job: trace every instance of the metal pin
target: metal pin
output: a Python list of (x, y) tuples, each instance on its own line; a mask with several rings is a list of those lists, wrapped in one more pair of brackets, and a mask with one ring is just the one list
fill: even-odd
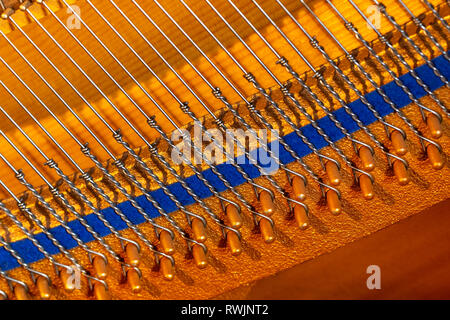
[(1, 15), (1, 18), (5, 19), (9, 16), (14, 13), (14, 10), (11, 8), (7, 8), (6, 11), (5, 9)]
[(169, 255), (173, 255), (175, 252), (175, 250), (172, 237), (171, 236), (167, 231), (164, 230), (160, 232), (160, 242), (164, 253), (168, 254)]
[(131, 289), (133, 293), (139, 293), (142, 289), (141, 278), (138, 272), (134, 269), (130, 269), (127, 273), (127, 280), (128, 284)]
[(31, 300), (31, 298), (28, 291), (24, 286), (20, 285), (15, 285), (14, 288), (14, 293), (17, 300)]
[(400, 185), (406, 185), (409, 183), (410, 179), (408, 174), (407, 169), (402, 162), (398, 161), (394, 161), (393, 166), (393, 170), (396, 177)]
[(126, 245), (125, 250), (127, 259), (130, 264), (135, 267), (139, 265), (140, 261), (140, 254), (137, 247), (133, 244), (132, 245), (131, 243)]
[(296, 176), (292, 178), (291, 185), (293, 192), (292, 190), (295, 199), (299, 199), (297, 200), (301, 201), (305, 200), (306, 196), (306, 186), (303, 180)]
[(399, 131), (396, 130), (391, 133), (391, 141), (395, 152), (400, 156), (407, 154), (408, 150), (405, 140), (403, 136)]
[(427, 115), (427, 125), (431, 135), (433, 138), (437, 139), (441, 137), (443, 132), (442, 131), (442, 127), (441, 123), (437, 117), (433, 114), (431, 113)]
[(304, 230), (308, 228), (309, 224), (309, 220), (307, 214), (302, 206), (295, 206), (294, 209), (294, 217), (297, 223), (298, 227), (302, 230)]
[(442, 169), (445, 163), (442, 155), (439, 149), (434, 145), (431, 144), (427, 146), (427, 154), (432, 166), (435, 170), (439, 170)]
[(367, 176), (363, 175), (362, 174), (359, 178), (359, 185), (363, 194), (363, 195), (366, 200), (370, 200), (373, 199), (374, 195), (373, 184), (371, 180)]
[(326, 194), (326, 198), (328, 206), (330, 209), (331, 213), (335, 215), (339, 215), (341, 212), (342, 211), (341, 202), (337, 194), (334, 190), (328, 190)]
[(328, 161), (325, 165), (327, 175), (330, 182), (333, 186), (338, 186), (341, 182), (341, 178), (340, 174), (339, 169), (336, 165), (336, 164), (330, 161)]
[(228, 232), (227, 238), (227, 242), (230, 249), (232, 255), (235, 256), (236, 256), (240, 255), (242, 250), (241, 245), (240, 239), (237, 236), (237, 235), (231, 232)]
[(42, 300), (46, 300), (50, 298), (51, 296), (52, 290), (49, 283), (48, 279), (47, 279), (43, 277), (38, 277), (36, 281), (36, 285), (39, 293), (39, 295)]
[[(24, 282), (11, 277), (4, 271), (0, 269), (0, 276), (4, 278), (7, 282), (10, 289), (17, 299), (25, 300), (29, 300), (29, 289), (28, 285)], [(2, 292), (5, 301), (8, 298), (7, 295)], [(15, 289), (18, 287), (22, 287), (22, 289)], [(16, 290), (18, 294), (16, 296)]]
[(66, 269), (61, 271), (60, 276), (60, 278), (63, 284), (64, 288), (67, 292), (71, 292), (75, 291), (76, 287), (76, 284), (72, 277), (74, 272), (73, 268), (69, 268), (71, 269)]
[(203, 269), (206, 268), (207, 264), (206, 254), (204, 250), (199, 246), (198, 245), (194, 245), (192, 248), (192, 252), (195, 264), (199, 269)]
[(259, 198), (263, 213), (270, 216), (271, 215), (274, 213), (275, 209), (273, 200), (271, 196), (268, 192), (264, 191), (263, 191), (259, 193)]
[(226, 215), (229, 221), (230, 225), (231, 226), (237, 229), (241, 228), (242, 226), (242, 218), (238, 210), (235, 206), (231, 205), (227, 205), (226, 210)]
[(201, 243), (205, 242), (207, 237), (205, 227), (201, 220), (197, 219), (198, 218), (193, 218), (191, 222), (192, 229), (194, 237), (195, 240)]
[(364, 169), (369, 172), (373, 170), (375, 167), (374, 157), (373, 156), (371, 152), (367, 147), (363, 146), (359, 148), (359, 155), (362, 162), (363, 166)]
[(273, 226), (269, 221), (265, 219), (261, 219), (259, 223), (260, 231), (265, 242), (269, 244), (273, 242), (275, 239), (274, 231)]
[(164, 257), (162, 259), (161, 257), (160, 266), (161, 272), (165, 280), (169, 281), (173, 280), (174, 276), (175, 276), (174, 269), (174, 268), (170, 260), (169, 260)]
[(110, 294), (106, 287), (99, 283), (95, 283), (97, 284), (94, 284), (94, 296), (95, 296), (97, 300), (110, 300), (111, 298)]
[(93, 264), (94, 272), (97, 277), (98, 278), (103, 280), (107, 278), (108, 273), (107, 270), (107, 264), (105, 260), (99, 257), (95, 257), (93, 260)]

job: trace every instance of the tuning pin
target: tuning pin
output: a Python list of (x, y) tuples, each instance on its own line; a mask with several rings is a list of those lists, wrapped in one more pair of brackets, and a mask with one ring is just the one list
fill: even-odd
[(267, 243), (271, 243), (275, 240), (274, 231), (272, 225), (269, 221), (269, 220), (262, 218), (259, 223), (260, 230), (264, 240)]
[(8, 298), (7, 294), (4, 292), (0, 290), (0, 300), (7, 300)]
[(301, 230), (305, 230), (309, 225), (309, 223), (306, 211), (304, 207), (300, 205), (296, 204), (294, 208), (294, 217), (297, 223), (297, 224)]
[(111, 300), (111, 297), (108, 290), (107, 289), (102, 283), (96, 282), (94, 285), (93, 292), (94, 290), (94, 296), (95, 296), (97, 300)]
[(46, 300), (50, 298), (51, 294), (51, 290), (50, 285), (47, 279), (41, 276), (38, 276), (36, 280), (36, 284), (39, 294), (39, 295), (42, 300)]
[(435, 170), (439, 170), (443, 168), (444, 164), (444, 161), (440, 151), (439, 150), (435, 145), (431, 144), (429, 144), (426, 149), (428, 157), (432, 165), (432, 166)]
[(202, 243), (206, 241), (207, 237), (206, 235), (206, 231), (205, 227), (203, 223), (200, 219), (196, 218), (193, 218), (191, 224), (194, 237), (195, 240)]
[(406, 168), (403, 162), (398, 160), (395, 160), (393, 164), (393, 170), (396, 177), (400, 185), (407, 185), (409, 182), (410, 181), (408, 173)]
[(139, 293), (141, 290), (142, 289), (140, 276), (138, 272), (134, 269), (130, 269), (127, 273), (127, 281), (133, 293)]
[(30, 300), (30, 297), (27, 290), (24, 286), (20, 285), (15, 285), (14, 288), (14, 294), (17, 300)]
[(241, 228), (242, 224), (242, 218), (238, 210), (235, 205), (228, 204), (226, 208), (226, 215), (229, 221), (231, 227), (237, 229)]
[(93, 260), (93, 264), (94, 270), (96, 277), (102, 280), (106, 279), (107, 275), (107, 264), (105, 260), (101, 257), (100, 256), (96, 256)]
[(338, 166), (334, 162), (330, 161), (328, 161), (325, 166), (327, 175), (332, 185), (335, 186), (339, 185), (341, 181), (341, 178)]
[(140, 262), (140, 256), (139, 251), (137, 246), (131, 243), (128, 243), (125, 249), (128, 263), (133, 266), (138, 266)]
[(328, 206), (331, 213), (335, 215), (339, 215), (341, 213), (342, 209), (341, 202), (338, 195), (336, 191), (330, 189), (330, 190), (327, 191), (326, 196)]
[(197, 267), (201, 269), (206, 268), (207, 264), (206, 254), (204, 250), (200, 245), (194, 244), (192, 247), (192, 252), (195, 263)]
[(162, 230), (160, 233), (160, 242), (164, 253), (168, 254), (169, 255), (173, 255), (175, 251), (174, 246), (173, 240), (169, 232), (165, 230)]
[(359, 178), (359, 185), (363, 194), (363, 195), (366, 200), (369, 200), (373, 199), (374, 195), (373, 185), (371, 179), (366, 175), (362, 174)]
[(172, 263), (171, 260), (165, 257), (162, 257), (160, 260), (160, 269), (163, 276), (165, 280), (173, 280), (174, 276), (174, 268)]
[(363, 169), (370, 172), (371, 171), (375, 168), (375, 163), (371, 150), (367, 147), (365, 146), (363, 146), (359, 148), (359, 155), (361, 159), (363, 165)]
[(435, 115), (431, 113), (429, 113), (426, 120), (431, 136), (436, 139), (440, 138), (442, 135), (442, 126), (440, 121), (438, 117)]
[(304, 182), (303, 179), (297, 176), (294, 176), (292, 179), (292, 186), (293, 194), (295, 199), (300, 201), (304, 201), (306, 197), (306, 187)]
[(408, 151), (406, 143), (404, 138), (401, 132), (397, 130), (394, 130), (391, 134), (391, 140), (394, 150), (394, 151), (397, 155), (401, 156), (405, 155)]
[(76, 288), (76, 281), (74, 281), (73, 276), (74, 271), (70, 272), (68, 269), (65, 269), (60, 272), (60, 278), (63, 284), (64, 289), (69, 292), (73, 292)]
[(266, 215), (272, 215), (275, 209), (272, 197), (272, 195), (268, 192), (264, 190), (260, 192), (259, 197), (260, 202), (262, 210), (262, 213)]
[(231, 231), (228, 231), (227, 234), (227, 242), (233, 256), (237, 256), (240, 255), (241, 251), (241, 244), (240, 240), (238, 236), (235, 232)]

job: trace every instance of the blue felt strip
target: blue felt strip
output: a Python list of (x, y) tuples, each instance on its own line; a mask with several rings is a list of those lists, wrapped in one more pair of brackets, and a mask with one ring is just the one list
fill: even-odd
[[(45, 258), (27, 238), (10, 244), (28, 264)], [(393, 81), (383, 86), (385, 92), (400, 109), (410, 103), (408, 96)], [(428, 66), (424, 65), (415, 69), (422, 80), (434, 91), (444, 85)], [(359, 99), (348, 105), (357, 114), (365, 126), (377, 121), (375, 117)], [(217, 166), (219, 170), (234, 187), (246, 182), (235, 168), (229, 164), (224, 163)], [(296, 153), (302, 158), (312, 152), (294, 132), (283, 137)], [(383, 117), (394, 112), (378, 93), (371, 92), (365, 96)], [(59, 225), (49, 230), (67, 250), (74, 248), (78, 245), (69, 234)], [(337, 141), (345, 136), (331, 121), (328, 116), (318, 120), (319, 125), (330, 136), (331, 140)], [(173, 212), (177, 209), (175, 205), (161, 189), (149, 192), (167, 213)], [(360, 129), (342, 107), (332, 113), (344, 126), (351, 133)], [(202, 198), (206, 198), (212, 195), (206, 186), (194, 175), (185, 179), (189, 186)], [(189, 205), (194, 203), (194, 199), (183, 189), (180, 183), (174, 183), (168, 187), (183, 205)], [(127, 200), (118, 206), (135, 225), (146, 221)], [(327, 145), (324, 140), (311, 125), (302, 127), (302, 131), (317, 148), (322, 148)], [(13, 269), (19, 266), (16, 260), (2, 247), (0, 251), (0, 269), (5, 271)], [(106, 208), (101, 211), (107, 220), (119, 231), (128, 227), (111, 208)], [(409, 74), (401, 76), (401, 79), (417, 98), (425, 96), (425, 92)], [(103, 237), (111, 233), (94, 214), (87, 214), (86, 219), (93, 229)], [(78, 221), (74, 220), (67, 223), (79, 236), (83, 241), (88, 242), (94, 240), (92, 236)], [(450, 63), (442, 55), (432, 61), (446, 78), (450, 80)], [(152, 204), (143, 196), (135, 198), (145, 211), (153, 218), (158, 217), (159, 214)], [(202, 173), (219, 192), (227, 189), (213, 172), (209, 169)], [(50, 254), (58, 254), (58, 250), (44, 234), (40, 233), (35, 237)], [(248, 162), (242, 166), (251, 178), (257, 178), (260, 174), (256, 167)], [(292, 162), (293, 158), (280, 146), (280, 160), (286, 164)], [(258, 154), (256, 149), (253, 154)]]

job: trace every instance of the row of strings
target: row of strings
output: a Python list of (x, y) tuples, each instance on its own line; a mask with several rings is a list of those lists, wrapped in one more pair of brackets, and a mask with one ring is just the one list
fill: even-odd
[[(271, 44), (233, 0), (226, 0), (270, 51), (277, 64), (282, 66), (353, 145), (353, 150), (361, 161), (358, 166), (331, 139), (289, 89), (271, 70), (215, 6), (211, 0), (203, 0), (227, 26), (227, 31), (241, 43), (266, 74), (281, 90), (284, 96), (307, 120), (335, 153), (334, 157), (324, 155), (303, 133), (301, 129), (262, 86), (257, 78), (248, 71), (184, 0), (178, 0), (195, 18), (210, 38), (241, 71), (247, 81), (308, 147), (320, 162), (323, 172), (314, 171), (280, 136), (280, 144), (304, 170), (299, 172), (289, 169), (255, 132), (254, 137), (277, 164), (292, 186), (288, 192), (272, 175), (267, 175), (254, 156), (236, 137), (231, 137), (241, 151), (273, 188), (268, 188), (252, 180), (242, 166), (232, 161), (235, 156), (210, 134), (210, 139), (225, 155), (235, 169), (253, 189), (253, 194), (241, 195), (195, 144), (191, 144), (196, 156), (200, 156), (216, 176), (235, 197), (224, 197), (189, 159), (182, 159), (219, 201), (222, 212), (216, 212), (190, 187), (158, 149), (135, 125), (135, 119), (128, 118), (100, 87), (42, 24), (29, 9), (31, 2), (22, 2), (20, 7), (42, 32), (89, 82), (128, 126), (116, 129), (86, 98), (16, 21), (13, 9), (5, 8), (2, 17), (10, 23), (73, 91), (108, 129), (116, 141), (138, 165), (163, 191), (183, 214), (191, 230), (186, 231), (161, 207), (148, 190), (109, 147), (103, 136), (98, 136), (73, 107), (17, 47), (4, 32), (0, 34), (46, 86), (108, 155), (114, 165), (169, 223), (170, 228), (159, 225), (100, 160), (86, 142), (80, 139), (2, 57), (0, 61), (21, 84), (79, 146), (82, 152), (104, 176), (131, 204), (153, 228), (159, 243), (153, 243), (138, 226), (133, 223), (89, 172), (79, 165), (77, 157), (58, 142), (54, 128), (46, 128), (13, 91), (0, 79), (0, 84), (17, 104), (17, 108), (25, 112), (75, 168), (83, 179), (114, 211), (137, 237), (139, 241), (128, 239), (108, 221), (102, 213), (58, 165), (1, 105), (1, 112), (32, 145), (50, 170), (54, 171), (121, 243), (122, 253), (116, 250), (98, 234), (85, 218), (52, 182), (47, 173), (40, 170), (13, 139), (0, 129), (1, 136), (30, 166), (25, 170), (16, 168), (12, 159), (8, 159), (0, 152), (0, 157), (18, 180), (89, 256), (90, 266), (83, 265), (60, 243), (23, 199), (12, 192), (5, 177), (1, 177), (0, 185), (15, 200), (20, 211), (35, 224), (61, 253), (58, 259), (48, 252), (31, 231), (0, 201), (0, 208), (53, 266), (66, 291), (76, 290), (69, 278), (76, 267), (88, 284), (90, 291), (99, 299), (108, 298), (107, 269), (108, 259), (116, 260), (122, 267), (122, 275), (134, 292), (140, 291), (142, 273), (139, 266), (144, 249), (153, 254), (155, 264), (165, 279), (170, 280), (175, 276), (174, 240), (177, 235), (185, 240), (187, 248), (199, 269), (207, 265), (206, 229), (207, 220), (181, 203), (160, 178), (136, 152), (133, 146), (146, 146), (154, 156), (220, 229), (224, 240), (233, 255), (240, 255), (242, 215), (250, 214), (255, 227), (260, 229), (263, 240), (268, 243), (275, 241), (273, 218), (275, 194), (284, 199), (301, 229), (308, 227), (308, 207), (305, 203), (307, 182), (318, 187), (332, 214), (338, 214), (342, 211), (339, 187), (342, 179), (342, 163), (350, 171), (355, 185), (359, 185), (363, 197), (368, 200), (373, 199), (374, 148), (379, 148), (401, 185), (408, 184), (408, 163), (403, 157), (408, 151), (407, 144), (408, 136), (415, 136), (435, 169), (443, 168), (442, 150), (438, 140), (442, 134), (442, 119), (449, 116), (449, 111), (442, 101), (423, 81), (387, 37), (380, 33), (363, 11), (351, 0), (347, 0), (377, 34), (379, 39), (436, 104), (436, 109), (422, 104), (357, 29), (339, 10), (335, 1), (324, 0), (323, 5), (336, 14), (344, 25), (407, 95), (420, 113), (429, 132), (421, 132), (383, 90), (366, 69), (345, 47), (338, 38), (304, 1), (298, 1), (323, 28), (319, 31), (326, 33), (341, 50), (343, 55), (358, 69), (370, 85), (394, 111), (407, 127), (407, 132), (385, 119), (330, 56), (328, 52), (280, 0), (273, 0), (291, 20), (299, 32), (309, 39), (310, 49), (320, 54), (384, 127), (386, 136), (391, 143), (388, 148), (356, 115), (342, 96), (312, 64), (286, 34), (257, 0), (250, 1), (285, 41), (284, 50), (292, 50), (311, 70), (317, 79), (351, 117), (372, 143), (366, 143), (355, 138), (333, 114), (305, 82), (278, 49)], [(30, 285), (36, 286), (39, 298), (50, 298), (52, 285), (50, 276), (30, 266), (5, 238), (0, 236), (0, 243), (30, 275), (31, 282), (11, 277), (6, 271), (0, 269), (0, 275), (8, 282), (12, 294), (18, 299), (30, 299)], [(106, 68), (51, 9), (44, 0), (37, 1), (106, 75), (168, 145), (174, 150), (179, 150), (159, 125), (150, 110), (144, 110)], [(254, 129), (214, 83), (209, 80), (151, 17), (142, 1), (129, 0), (145, 18), (145, 22), (153, 25), (178, 53), (181, 58), (210, 89), (212, 94), (231, 113), (243, 128)], [(214, 61), (188, 34), (188, 26), (176, 21), (162, 4), (154, 0), (166, 17), (184, 34), (187, 44), (197, 51), (240, 98), (261, 128), (273, 129), (272, 125)], [(108, 0), (111, 4), (160, 59), (212, 118), (220, 131), (226, 133), (228, 127), (143, 33), (141, 28), (114, 0)], [(72, 229), (53, 206), (27, 180), (25, 174), (40, 176), (57, 201), (75, 217), (104, 249), (107, 254), (96, 251)], [(90, 0), (85, 1), (142, 65), (170, 95), (185, 114), (202, 125), (198, 117), (182, 97), (178, 97), (137, 51)], [(83, 19), (65, 0), (60, 2), (78, 18), (85, 32), (91, 34), (142, 92), (181, 135), (185, 134), (178, 122), (136, 78)], [(448, 81), (430, 59), (389, 13), (389, 9), (376, 0), (370, 0), (399, 32), (447, 87)], [(447, 52), (421, 21), (409, 9), (405, 1), (395, 0), (404, 8), (418, 28), (448, 62)], [(447, 33), (450, 26), (428, 0), (420, 0)], [(133, 144), (121, 134), (130, 129), (142, 140)], [(0, 296), (7, 298), (7, 293), (0, 291)], [(256, 200), (259, 204), (257, 209), (253, 204)]]

